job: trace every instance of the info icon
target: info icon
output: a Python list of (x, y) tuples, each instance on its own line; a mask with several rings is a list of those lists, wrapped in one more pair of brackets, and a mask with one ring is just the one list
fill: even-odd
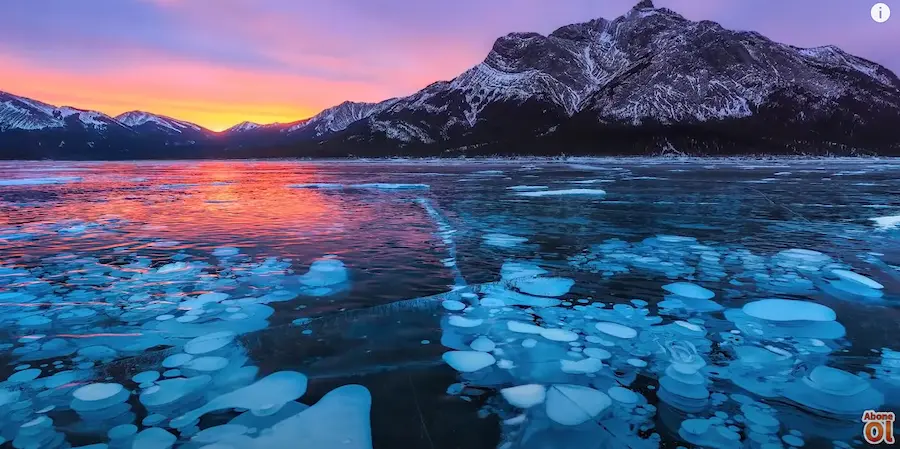
[(889, 18), (891, 13), (889, 6), (884, 3), (877, 3), (872, 6), (870, 13), (873, 20), (878, 23), (882, 23), (886, 22)]

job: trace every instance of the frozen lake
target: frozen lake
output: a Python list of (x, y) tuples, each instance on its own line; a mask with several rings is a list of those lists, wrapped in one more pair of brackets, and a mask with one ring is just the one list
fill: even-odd
[(17, 448), (159, 448), (452, 449), (570, 449), (685, 447), (863, 447), (861, 415), (866, 410), (896, 411), (900, 401), (900, 271), (900, 161), (741, 161), (587, 160), (573, 162), (342, 162), (0, 163), (0, 380), (0, 440)]

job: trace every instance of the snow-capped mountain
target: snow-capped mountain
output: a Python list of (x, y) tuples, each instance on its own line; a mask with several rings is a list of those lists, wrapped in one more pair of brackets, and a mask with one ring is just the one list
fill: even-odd
[(162, 133), (174, 136), (184, 136), (197, 137), (210, 134), (212, 131), (195, 124), (165, 116), (142, 111), (129, 111), (114, 117), (118, 122), (140, 133)]
[(85, 129), (102, 131), (110, 127), (123, 127), (116, 120), (101, 112), (83, 110), (65, 106), (57, 107), (34, 100), (0, 91), (0, 131), (20, 130), (34, 131), (71, 126), (79, 126)]
[(324, 110), (311, 118), (297, 123), (284, 129), (285, 133), (296, 136), (303, 135), (312, 138), (316, 138), (344, 130), (351, 124), (383, 111), (396, 103), (398, 99), (393, 98), (377, 103), (353, 102), (347, 101)]
[(537, 139), (547, 141), (567, 135), (602, 152), (601, 144), (590, 138), (630, 129), (656, 127), (663, 134), (692, 127), (705, 133), (719, 126), (716, 134), (745, 120), (750, 130), (777, 124), (772, 136), (757, 136), (788, 142), (814, 139), (851, 146), (880, 146), (900, 143), (895, 124), (900, 120), (900, 81), (895, 74), (877, 64), (846, 53), (833, 46), (805, 49), (775, 42), (755, 32), (731, 31), (711, 21), (692, 22), (675, 12), (643, 0), (624, 15), (613, 20), (601, 19), (565, 26), (546, 36), (535, 33), (512, 33), (498, 39), (484, 61), (450, 81), (437, 82), (375, 114), (342, 138), (341, 143), (382, 146), (430, 144), (448, 148)]
[(59, 107), (24, 97), (0, 91), (0, 159), (73, 157), (80, 158), (127, 158), (166, 156), (191, 156), (191, 152), (207, 150), (211, 144), (212, 132), (192, 123), (139, 111), (129, 112), (114, 118), (104, 113), (65, 106)]
[(256, 130), (264, 126), (257, 123), (245, 121), (231, 127), (224, 131), (225, 134), (234, 133), (239, 133)]
[[(511, 33), (496, 40), (485, 60), (451, 80), (436, 82), (409, 96), (376, 103), (345, 102), (298, 122), (266, 125), (244, 122), (212, 137), (184, 139), (178, 136), (196, 125), (147, 113), (128, 113), (114, 119), (99, 113), (57, 107), (0, 92), (0, 158), (12, 135), (15, 147), (26, 154), (55, 157), (57, 144), (79, 142), (89, 157), (99, 138), (107, 150), (104, 157), (164, 157), (240, 157), (537, 154), (656, 154), (663, 150), (697, 154), (775, 153), (900, 155), (900, 79), (884, 67), (831, 46), (801, 48), (775, 42), (755, 32), (729, 30), (711, 21), (690, 21), (670, 9), (656, 8), (650, 0), (642, 0), (624, 15), (611, 20), (601, 18), (562, 27), (546, 36), (535, 33)], [(161, 145), (178, 147), (177, 152), (156, 150)]]

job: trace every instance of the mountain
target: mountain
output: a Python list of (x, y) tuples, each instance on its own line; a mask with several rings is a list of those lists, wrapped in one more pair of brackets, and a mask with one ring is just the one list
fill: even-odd
[(78, 109), (70, 107), (57, 107), (37, 101), (0, 91), (0, 131), (4, 132), (17, 130), (30, 131), (35, 131), (75, 127), (89, 131), (102, 131), (123, 126), (114, 119), (103, 113)]
[(342, 131), (354, 123), (386, 110), (399, 100), (395, 98), (376, 103), (353, 102), (347, 101), (323, 111), (309, 119), (298, 123), (285, 129), (284, 132), (289, 135), (316, 138)]
[[(181, 146), (179, 154), (195, 157), (329, 157), (410, 155), (414, 156), (606, 154), (873, 154), (900, 155), (900, 79), (884, 67), (831, 46), (802, 48), (775, 42), (756, 32), (729, 30), (712, 21), (692, 21), (667, 8), (656, 8), (650, 0), (643, 0), (622, 16), (611, 20), (601, 18), (562, 27), (546, 36), (535, 33), (511, 33), (496, 40), (486, 59), (453, 79), (436, 82), (409, 96), (376, 103), (343, 102), (308, 119), (286, 124), (261, 125), (245, 122), (208, 139)], [(101, 114), (54, 107), (30, 99), (0, 97), (0, 157), (9, 157), (4, 151), (11, 130), (39, 141), (61, 129), (90, 129), (95, 134), (131, 132), (130, 146), (121, 150), (125, 158), (144, 153), (157, 158), (169, 153), (152, 150), (155, 134), (134, 124), (138, 119), (115, 120)], [(41, 154), (28, 139), (20, 152)], [(116, 152), (115, 142), (106, 139), (108, 152)], [(181, 130), (171, 119), (154, 116)]]
[(245, 121), (231, 127), (224, 131), (225, 134), (240, 133), (256, 130), (262, 127), (263, 125), (247, 121)]
[(213, 157), (211, 150), (222, 144), (216, 141), (214, 132), (191, 123), (159, 115), (138, 111), (128, 112), (114, 118), (101, 112), (79, 109), (66, 106), (57, 107), (46, 103), (0, 91), (0, 159), (70, 158), (75, 159), (99, 159), (197, 157)]
[(804, 49), (771, 41), (758, 33), (728, 30), (711, 21), (691, 21), (668, 9), (654, 7), (651, 1), (643, 0), (623, 16), (610, 21), (603, 19), (565, 26), (546, 36), (535, 33), (512, 33), (498, 39), (484, 61), (450, 81), (437, 82), (354, 125), (331, 143), (336, 155), (348, 149), (364, 154), (391, 152), (421, 154), (575, 153), (584, 154), (654, 153), (665, 147), (696, 153), (774, 152), (779, 153), (814, 152), (854, 153), (863, 149), (900, 154), (900, 81), (895, 74), (877, 64), (846, 53), (833, 46)]
[(115, 117), (116, 121), (128, 127), (142, 135), (147, 135), (154, 134), (160, 136), (165, 136), (178, 142), (187, 142), (201, 140), (211, 137), (214, 132), (195, 124), (165, 116), (142, 111), (130, 111)]

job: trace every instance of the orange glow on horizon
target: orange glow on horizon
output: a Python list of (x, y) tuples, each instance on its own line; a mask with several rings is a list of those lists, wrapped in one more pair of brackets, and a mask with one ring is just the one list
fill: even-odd
[(99, 111), (114, 117), (127, 111), (140, 110), (191, 122), (215, 131), (222, 131), (243, 121), (249, 121), (263, 124), (292, 122), (308, 118), (349, 98), (359, 101), (379, 101), (390, 97), (361, 82), (340, 82), (272, 72), (243, 70), (183, 60), (162, 59), (137, 67), (129, 65), (110, 69), (100, 74), (59, 71), (0, 54), (0, 90), (58, 106), (66, 106)]

